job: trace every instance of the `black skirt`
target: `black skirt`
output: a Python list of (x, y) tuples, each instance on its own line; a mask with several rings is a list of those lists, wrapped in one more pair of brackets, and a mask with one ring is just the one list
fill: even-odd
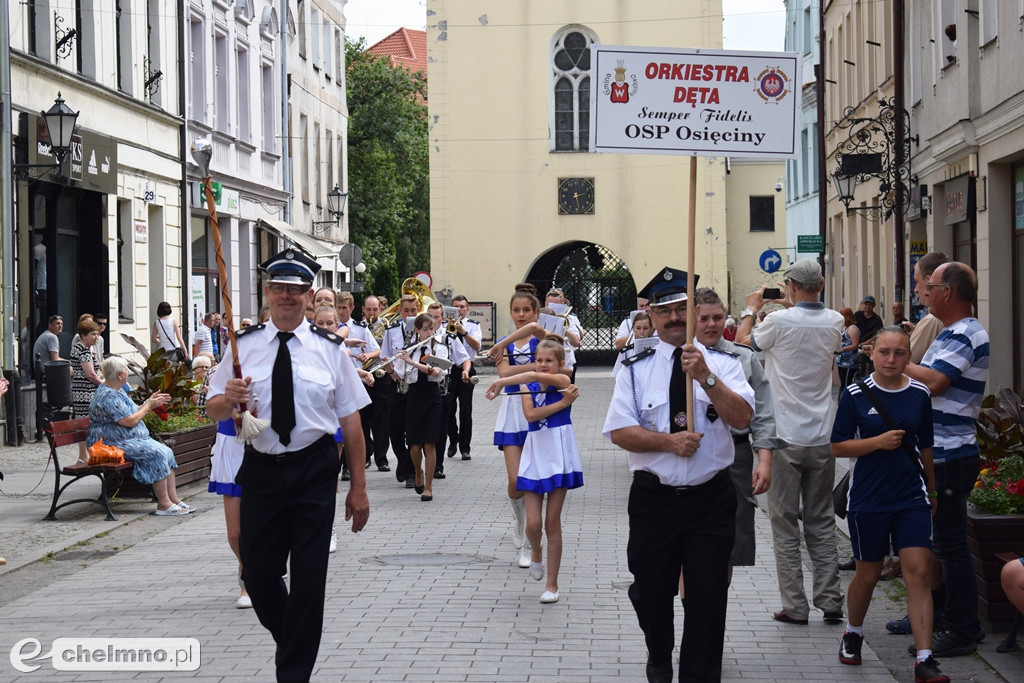
[(440, 435), (442, 408), (440, 389), (439, 383), (426, 381), (410, 383), (406, 399), (406, 445), (435, 444)]

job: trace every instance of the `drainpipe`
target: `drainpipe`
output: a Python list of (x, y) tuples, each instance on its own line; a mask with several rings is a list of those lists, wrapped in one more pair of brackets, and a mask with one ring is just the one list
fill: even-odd
[(190, 336), (190, 313), (192, 309), (190, 263), (190, 196), (187, 169), (188, 149), (188, 137), (186, 91), (186, 35), (185, 24), (187, 17), (187, 0), (179, 0), (177, 8), (178, 16), (178, 41), (179, 57), (178, 62), (179, 110), (182, 121), (180, 128), (179, 156), (181, 160), (181, 220), (181, 248), (182, 334), (187, 346)]
[(2, 119), (0, 123), (0, 167), (3, 179), (0, 183), (0, 214), (2, 218), (0, 241), (3, 260), (3, 295), (2, 302), (4, 314), (2, 319), (3, 367), (9, 370), (17, 370), (14, 359), (15, 333), (19, 328), (14, 301), (14, 269), (13, 208), (12, 110), (11, 103), (10, 48), (10, 25), (9, 0), (0, 0), (0, 97), (2, 101)]
[[(896, 210), (894, 215), (895, 273), (894, 301), (903, 302), (905, 289), (905, 212), (908, 199), (905, 193), (908, 188), (897, 175), (907, 161), (906, 157), (904, 119), (906, 113), (904, 90), (904, 0), (893, 0), (894, 74), (894, 103), (896, 112), (895, 131), (895, 167)], [(908, 176), (907, 183), (912, 180)]]
[[(819, 232), (824, 243), (827, 239), (827, 217), (828, 173), (826, 169), (827, 156), (825, 148), (826, 124), (825, 100), (826, 68), (825, 31), (824, 27), (825, 15), (824, 5), (827, 0), (817, 0), (819, 5), (819, 20), (818, 43), (819, 63), (815, 67), (817, 87), (818, 151), (818, 163), (819, 173), (818, 178), (819, 192), (818, 203), (819, 225)], [(818, 257), (823, 271), (826, 275), (825, 280), (825, 287), (822, 292), (822, 301), (828, 301), (826, 295), (829, 282), (828, 274), (825, 268), (825, 252)], [(826, 244), (826, 251), (831, 246)]]
[[(281, 0), (280, 33), (281, 68), (281, 87), (282, 117), (281, 128), (282, 150), (281, 157), (283, 168), (283, 189), (287, 194), (284, 207), (284, 222), (291, 224), (292, 180), (289, 150), (288, 124), (289, 118), (287, 56), (287, 18), (288, 4), (287, 0)], [(302, 21), (302, 17), (298, 17), (297, 21)]]

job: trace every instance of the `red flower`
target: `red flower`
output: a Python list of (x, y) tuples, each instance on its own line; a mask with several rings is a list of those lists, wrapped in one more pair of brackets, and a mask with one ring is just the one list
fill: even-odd
[(153, 412), (163, 421), (168, 421), (169, 417), (168, 411), (164, 405), (160, 405), (155, 408)]
[(1000, 481), (995, 481), (993, 484), (993, 489), (998, 489), (1002, 487), (1002, 482)]

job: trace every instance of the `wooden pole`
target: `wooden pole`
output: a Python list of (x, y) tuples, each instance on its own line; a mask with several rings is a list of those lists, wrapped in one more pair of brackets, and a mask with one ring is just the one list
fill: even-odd
[[(689, 201), (687, 247), (687, 285), (686, 344), (692, 344), (696, 325), (695, 306), (693, 302), (695, 259), (696, 203), (697, 175), (697, 162), (696, 155), (692, 155), (690, 159), (689, 172)], [(686, 400), (687, 430), (694, 431), (694, 398), (692, 380), (688, 372), (686, 387)]]

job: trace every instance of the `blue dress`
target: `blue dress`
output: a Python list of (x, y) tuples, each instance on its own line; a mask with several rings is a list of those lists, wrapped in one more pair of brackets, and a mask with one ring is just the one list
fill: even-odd
[[(543, 495), (559, 488), (571, 489), (583, 486), (582, 467), (577, 444), (570, 416), (570, 405), (538, 422), (529, 422), (529, 432), (522, 452), (516, 485), (516, 490), (529, 491)], [(546, 392), (541, 393), (539, 382), (526, 385), (534, 392), (531, 396), (534, 407), (540, 407), (562, 401), (563, 396), (554, 386), (549, 386)]]
[[(494, 433), (494, 443), (501, 451), (505, 445), (522, 447), (525, 443), (528, 431), (528, 423), (523, 412), (520, 396), (512, 393), (518, 391), (518, 385), (512, 385), (505, 388), (499, 408)], [(535, 353), (536, 347), (539, 342), (536, 338), (530, 338), (529, 342), (521, 346), (511, 345), (508, 350), (512, 353), (509, 359), (510, 365), (525, 365), (535, 361)]]
[(134, 463), (132, 475), (140, 483), (151, 484), (168, 476), (177, 465), (170, 448), (152, 438), (145, 424), (140, 421), (133, 429), (122, 426), (116, 422), (138, 411), (138, 406), (122, 391), (113, 389), (102, 383), (97, 388), (89, 409), (90, 423), (86, 441), (89, 447), (101, 438), (105, 444), (119, 447), (123, 450), (126, 458)]

